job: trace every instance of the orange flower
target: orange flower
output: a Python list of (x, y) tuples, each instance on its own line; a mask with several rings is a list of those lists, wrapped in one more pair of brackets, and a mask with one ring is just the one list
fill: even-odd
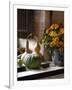
[(61, 47), (64, 47), (64, 42), (60, 41), (59, 44)]
[(59, 51), (63, 53), (64, 52), (64, 48), (62, 46), (61, 48), (60, 46)]
[(50, 42), (50, 47), (55, 47), (57, 45), (53, 42)]

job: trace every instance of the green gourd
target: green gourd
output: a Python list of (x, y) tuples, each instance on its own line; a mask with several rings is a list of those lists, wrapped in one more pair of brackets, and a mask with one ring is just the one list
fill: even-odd
[(39, 54), (37, 53), (38, 51), (36, 53), (36, 49), (33, 53), (29, 53), (29, 43), (28, 38), (26, 42), (26, 46), (25, 53), (21, 56), (21, 60), (23, 60), (26, 67), (30, 69), (36, 69), (40, 68), (41, 62), (41, 58)]
[(23, 60), (19, 59), (17, 59), (17, 63), (18, 67), (23, 67)]

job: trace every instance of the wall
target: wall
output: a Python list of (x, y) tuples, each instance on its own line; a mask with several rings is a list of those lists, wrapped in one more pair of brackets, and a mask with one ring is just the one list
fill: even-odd
[(54, 23), (63, 24), (64, 26), (64, 12), (62, 11), (53, 11), (52, 16), (52, 23)]
[(38, 36), (39, 38), (43, 35), (45, 27), (45, 12), (46, 11), (36, 10), (34, 14), (34, 34)]
[(39, 38), (43, 35), (45, 30), (50, 27), (50, 26), (52, 23), (63, 24), (64, 26), (64, 12), (62, 11), (35, 11), (34, 18), (34, 32), (37, 36), (38, 35)]

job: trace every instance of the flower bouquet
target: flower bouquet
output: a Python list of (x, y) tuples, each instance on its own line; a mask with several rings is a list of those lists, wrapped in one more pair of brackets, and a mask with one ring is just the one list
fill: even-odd
[[(49, 27), (51, 28), (47, 28), (44, 33), (45, 34), (41, 37), (40, 41), (40, 45), (41, 44), (45, 43), (47, 45), (47, 49), (50, 50), (51, 50), (51, 52), (55, 59), (61, 60), (60, 61), (64, 61), (64, 29), (63, 25), (53, 24)], [(59, 54), (58, 55), (58, 53), (59, 53)], [(55, 54), (57, 55), (54, 55)], [(56, 58), (56, 57), (57, 57), (58, 58)], [(62, 58), (63, 59), (61, 59), (61, 58)]]

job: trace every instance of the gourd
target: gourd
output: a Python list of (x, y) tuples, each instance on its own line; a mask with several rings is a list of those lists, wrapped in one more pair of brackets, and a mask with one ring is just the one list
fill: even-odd
[(19, 59), (17, 59), (17, 63), (18, 67), (23, 67), (24, 65), (23, 64), (23, 60)]
[(22, 60), (23, 60), (26, 67), (30, 69), (36, 69), (40, 68), (41, 62), (41, 57), (39, 53), (40, 47), (38, 44), (38, 42), (35, 48), (35, 51), (31, 53), (29, 53), (29, 42), (27, 38), (26, 42), (26, 46), (25, 53), (22, 54), (21, 59)]

